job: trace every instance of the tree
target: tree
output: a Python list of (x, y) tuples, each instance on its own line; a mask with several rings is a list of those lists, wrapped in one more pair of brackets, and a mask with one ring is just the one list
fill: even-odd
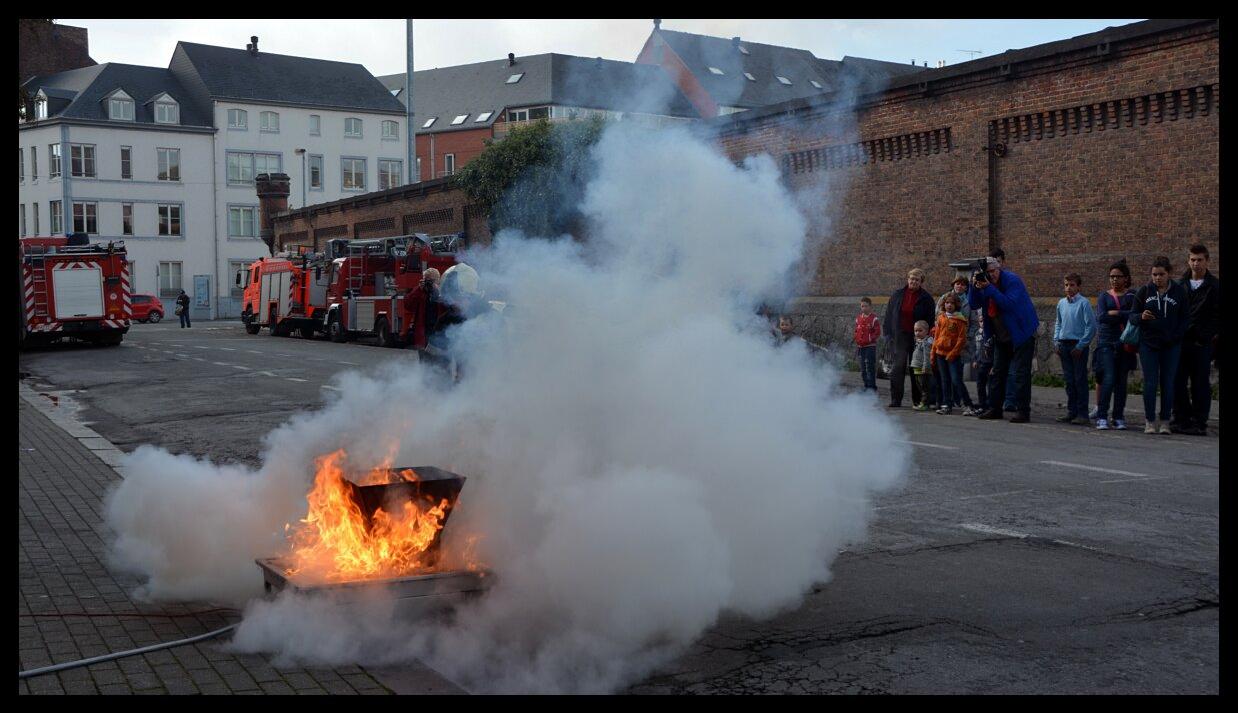
[(584, 190), (596, 169), (590, 153), (605, 127), (605, 121), (598, 116), (585, 120), (554, 123), (544, 120), (511, 130), (502, 140), (488, 142), (487, 148), (456, 175), (457, 185), (464, 189), (471, 200), (483, 206), (489, 215), (492, 233), (507, 228), (521, 229), (525, 234), (552, 237), (566, 232), (577, 233), (582, 220), (579, 208)]

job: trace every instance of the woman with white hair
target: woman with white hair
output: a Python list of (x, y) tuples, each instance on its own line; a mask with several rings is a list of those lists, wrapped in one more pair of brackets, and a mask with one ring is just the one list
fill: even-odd
[[(923, 287), (925, 272), (919, 268), (913, 268), (907, 272), (906, 286), (894, 291), (888, 302), (883, 325), (892, 342), (894, 357), (890, 379), (891, 399), (888, 407), (900, 408), (904, 393), (904, 382), (915, 346), (914, 326), (917, 321), (933, 322), (935, 309), (934, 299)], [(930, 394), (922, 393), (919, 383), (912, 378), (912, 400), (915, 405), (932, 399)]]

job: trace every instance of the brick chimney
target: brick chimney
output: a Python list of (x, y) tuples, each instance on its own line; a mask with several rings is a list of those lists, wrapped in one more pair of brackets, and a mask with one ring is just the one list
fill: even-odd
[(264, 173), (255, 177), (256, 192), (260, 202), (260, 236), (267, 245), (270, 254), (274, 255), (275, 241), (273, 225), (273, 217), (275, 213), (288, 211), (288, 199), (290, 191), (290, 179), (288, 175), (283, 173), (270, 174)]

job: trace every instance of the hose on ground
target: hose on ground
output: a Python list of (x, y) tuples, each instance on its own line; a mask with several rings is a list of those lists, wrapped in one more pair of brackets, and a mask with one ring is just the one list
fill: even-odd
[(175, 641), (151, 645), (136, 649), (103, 655), (71, 662), (62, 663), (35, 669), (19, 672), (18, 676), (19, 680), (28, 678), (127, 657), (190, 644), (216, 637), (235, 629), (239, 624), (233, 624), (223, 628), (193, 637)]

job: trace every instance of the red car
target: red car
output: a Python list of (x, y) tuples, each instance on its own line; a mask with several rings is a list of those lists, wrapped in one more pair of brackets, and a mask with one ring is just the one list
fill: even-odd
[(165, 310), (159, 298), (153, 295), (136, 294), (132, 296), (132, 319), (141, 322), (158, 323), (163, 317)]

